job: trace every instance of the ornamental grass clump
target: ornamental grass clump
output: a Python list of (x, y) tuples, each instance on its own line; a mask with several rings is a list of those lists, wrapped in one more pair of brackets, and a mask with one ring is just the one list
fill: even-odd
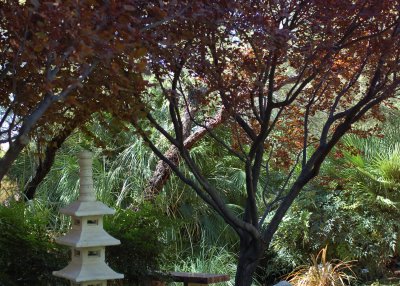
[(354, 272), (351, 270), (353, 261), (345, 262), (337, 260), (326, 261), (327, 245), (315, 256), (311, 256), (312, 264), (311, 266), (307, 265), (301, 266), (288, 275), (286, 278), (293, 286), (343, 286), (348, 285), (351, 280), (355, 279)]

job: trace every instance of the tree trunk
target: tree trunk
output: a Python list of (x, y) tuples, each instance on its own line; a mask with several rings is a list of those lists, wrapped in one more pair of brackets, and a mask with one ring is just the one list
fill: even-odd
[(15, 141), (10, 144), (9, 148), (4, 155), (0, 160), (0, 184), (5, 175), (6, 175), (12, 164), (16, 159), (21, 152), (25, 147), (28, 144), (29, 140), (27, 136), (18, 136), (15, 140)]
[(25, 200), (31, 200), (35, 197), (36, 190), (39, 185), (50, 171), (55, 159), (56, 153), (78, 124), (76, 120), (73, 124), (58, 134), (52, 141), (48, 143), (44, 155), (44, 161), (40, 160), (36, 170), (35, 175), (25, 186), (24, 192), (25, 196)]
[(260, 260), (263, 256), (266, 248), (266, 246), (261, 239), (255, 239), (247, 234), (245, 238), (241, 238), (240, 243), (239, 259), (238, 262), (236, 275), (235, 280), (235, 286), (251, 286), (253, 281), (253, 277)]
[[(145, 199), (150, 201), (154, 200), (168, 180), (171, 174), (171, 170), (167, 164), (163, 160), (159, 160), (154, 171), (152, 176), (149, 181), (147, 186), (144, 191), (144, 195)], [(169, 160), (175, 165), (179, 164), (179, 159), (180, 159), (178, 150), (175, 146), (171, 146), (164, 155)]]
[(11, 166), (25, 147), (27, 146), (30, 140), (29, 134), (36, 124), (37, 122), (49, 108), (51, 104), (55, 102), (57, 97), (48, 95), (46, 95), (43, 99), (31, 113), (25, 118), (17, 136), (14, 141), (10, 144), (9, 148), (5, 154), (0, 160), (0, 183), (11, 167)]
[[(194, 132), (195, 133), (190, 134), (191, 123), (190, 118), (186, 112), (185, 114), (183, 123), (184, 135), (184, 145), (187, 150), (189, 150), (207, 134), (211, 130), (217, 127), (224, 122), (223, 110), (221, 110), (216, 117), (208, 122), (205, 127), (200, 128)], [(144, 195), (147, 200), (154, 200), (156, 196), (160, 193), (162, 189), (170, 177), (172, 172), (168, 165), (163, 161), (159, 160), (154, 171), (152, 176), (149, 181), (148, 186), (144, 191)], [(175, 146), (171, 146), (164, 154), (166, 158), (172, 162), (173, 164), (178, 165), (180, 160), (179, 150)]]
[(84, 72), (78, 77), (74, 83), (68, 85), (66, 88), (56, 95), (49, 93), (38, 103), (34, 109), (23, 121), (22, 125), (19, 130), (17, 136), (14, 141), (10, 144), (9, 148), (5, 154), (0, 160), (0, 186), (2, 180), (9, 170), (14, 162), (25, 147), (26, 147), (30, 140), (29, 135), (37, 123), (48, 110), (54, 102), (65, 100), (71, 92), (78, 88), (91, 72), (96, 65), (96, 62), (83, 71)]
[[(156, 166), (156, 168), (144, 192), (144, 197), (148, 200), (154, 200), (155, 198), (162, 189), (165, 184), (168, 180), (171, 174), (171, 170), (165, 162), (161, 160), (159, 160)], [(182, 124), (182, 131), (183, 139), (185, 139), (189, 136), (192, 125), (190, 110), (186, 110), (183, 117)], [(179, 151), (175, 145), (171, 145), (165, 154), (165, 155), (174, 165), (178, 165), (180, 157), (179, 155)]]

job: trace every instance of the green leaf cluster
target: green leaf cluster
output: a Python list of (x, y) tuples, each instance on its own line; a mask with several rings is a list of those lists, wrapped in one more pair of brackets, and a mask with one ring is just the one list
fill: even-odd
[(161, 210), (150, 204), (142, 204), (131, 209), (118, 209), (114, 216), (106, 217), (104, 221), (104, 227), (107, 232), (121, 241), (121, 245), (109, 247), (106, 252), (106, 259), (112, 269), (125, 275), (125, 281), (131, 285), (141, 285), (140, 283), (146, 280), (160, 269), (161, 262), (168, 258), (168, 249), (165, 235), (166, 229), (172, 225), (172, 221), (163, 214)]
[(35, 213), (32, 206), (27, 208), (21, 203), (14, 203), (9, 206), (0, 206), (0, 247), (1, 251), (0, 260), (0, 285), (10, 286), (15, 285), (41, 285), (51, 283), (59, 285), (63, 285), (58, 279), (52, 276), (52, 271), (60, 269), (66, 265), (67, 261), (67, 250), (56, 245), (47, 230), (48, 219), (46, 213), (39, 212)]

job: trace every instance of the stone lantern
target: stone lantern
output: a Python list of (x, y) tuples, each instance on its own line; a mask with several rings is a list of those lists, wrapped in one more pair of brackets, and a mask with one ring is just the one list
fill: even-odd
[(60, 210), (61, 213), (71, 216), (72, 220), (72, 227), (66, 235), (56, 239), (57, 243), (71, 247), (71, 261), (68, 266), (58, 271), (54, 271), (52, 275), (70, 280), (72, 286), (107, 286), (107, 280), (122, 279), (124, 276), (112, 270), (105, 262), (105, 246), (120, 244), (120, 241), (109, 235), (103, 228), (103, 216), (109, 214), (113, 214), (116, 212), (97, 200), (93, 189), (92, 166), (92, 155), (89, 151), (84, 151), (79, 154), (80, 176), (80, 188), (78, 201), (74, 202), (66, 207)]

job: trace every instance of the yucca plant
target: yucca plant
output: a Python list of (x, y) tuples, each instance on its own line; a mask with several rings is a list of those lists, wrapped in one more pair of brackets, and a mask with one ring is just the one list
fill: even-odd
[(346, 262), (338, 260), (327, 261), (327, 246), (322, 249), (319, 252), (316, 256), (311, 256), (311, 265), (300, 266), (287, 276), (286, 278), (293, 286), (344, 286), (349, 284), (347, 283), (355, 278), (354, 273), (352, 270), (352, 261)]

